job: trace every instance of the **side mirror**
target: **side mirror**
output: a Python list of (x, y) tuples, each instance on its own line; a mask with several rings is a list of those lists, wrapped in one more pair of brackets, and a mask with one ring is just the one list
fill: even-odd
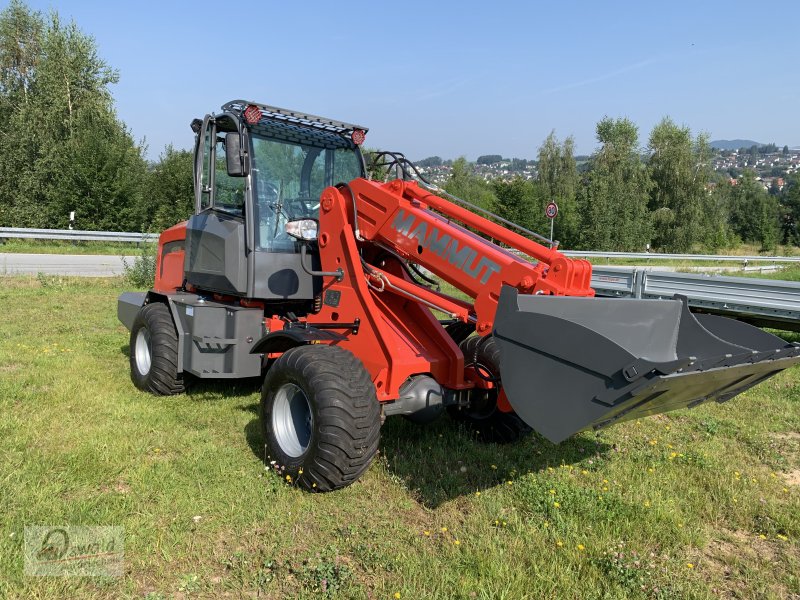
[(225, 135), (225, 145), (227, 168), (227, 174), (232, 177), (245, 177), (248, 173), (247, 157), (242, 148), (241, 135), (236, 132), (230, 132)]

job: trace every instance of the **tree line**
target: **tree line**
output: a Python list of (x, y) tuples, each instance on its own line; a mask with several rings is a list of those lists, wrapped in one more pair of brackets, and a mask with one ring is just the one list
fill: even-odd
[(606, 117), (597, 124), (596, 135), (599, 147), (579, 169), (574, 154), (574, 142), (570, 136), (561, 142), (552, 132), (538, 149), (537, 178), (487, 181), (473, 173), (472, 165), (462, 158), (455, 161), (445, 188), (448, 192), (477, 204), (534, 231), (549, 231), (549, 222), (544, 213), (545, 205), (554, 200), (561, 209), (555, 221), (555, 237), (567, 248), (615, 251), (642, 251), (648, 248), (666, 252), (715, 251), (744, 242), (758, 244), (762, 250), (773, 250), (778, 243), (800, 245), (797, 223), (800, 218), (800, 173), (792, 175), (781, 192), (770, 194), (757, 179), (755, 171), (745, 170), (735, 182), (715, 172), (711, 165), (712, 151), (705, 135), (693, 135), (690, 129), (665, 118), (653, 128), (645, 146), (640, 148), (638, 127), (628, 119)]
[[(166, 147), (157, 161), (146, 161), (144, 142), (135, 140), (115, 111), (110, 87), (119, 80), (119, 74), (100, 58), (95, 41), (72, 22), (64, 23), (54, 11), (46, 15), (30, 9), (20, 0), (13, 0), (0, 14), (0, 208), (0, 226), (66, 228), (70, 212), (75, 210), (79, 230), (158, 231), (186, 218), (193, 210), (192, 152)], [(792, 176), (781, 193), (769, 195), (751, 172), (743, 172), (735, 185), (712, 171), (708, 140), (666, 118), (653, 129), (644, 148), (640, 147), (637, 127), (627, 119), (604, 118), (597, 125), (598, 150), (578, 169), (571, 136), (562, 141), (552, 134), (540, 145), (537, 158), (538, 178), (487, 182), (473, 173), (473, 166), (463, 158), (455, 160), (445, 189), (537, 232), (550, 230), (543, 208), (552, 200), (561, 208), (555, 223), (555, 235), (565, 247), (625, 251), (643, 250), (648, 244), (654, 249), (666, 251), (717, 250), (745, 241), (771, 250), (778, 243), (799, 244), (800, 178)], [(480, 162), (489, 164), (501, 157), (485, 154)], [(430, 166), (450, 163), (438, 157), (429, 158)]]
[(70, 211), (76, 211), (76, 227), (86, 230), (154, 231), (173, 224), (191, 213), (193, 204), (191, 153), (167, 147), (156, 162), (145, 160), (145, 145), (135, 140), (116, 114), (109, 87), (119, 81), (119, 74), (99, 57), (94, 39), (80, 31), (74, 22), (64, 23), (55, 11), (46, 15), (32, 10), (19, 0), (13, 0), (0, 15), (0, 153), (0, 226), (48, 228), (67, 228)]

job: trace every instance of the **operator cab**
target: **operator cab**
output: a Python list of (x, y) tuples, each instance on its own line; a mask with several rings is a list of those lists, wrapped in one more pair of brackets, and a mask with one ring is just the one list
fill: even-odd
[[(326, 187), (365, 176), (365, 165), (359, 147), (353, 140), (362, 141), (366, 128), (264, 105), (237, 100), (224, 104), (221, 115), (208, 115), (191, 123), (196, 135), (195, 158), (195, 213), (187, 224), (185, 275), (187, 282), (199, 289), (256, 299), (308, 301), (320, 293), (320, 280), (308, 274), (301, 263), (301, 242), (286, 233), (286, 223), (298, 219), (318, 219), (320, 196)], [(308, 269), (318, 268), (316, 246), (309, 247)]]

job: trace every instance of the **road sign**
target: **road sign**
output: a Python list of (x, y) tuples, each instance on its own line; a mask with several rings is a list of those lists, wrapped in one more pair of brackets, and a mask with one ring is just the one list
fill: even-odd
[(558, 207), (555, 202), (551, 202), (546, 206), (545, 213), (546, 217), (550, 219), (554, 219), (558, 213)]

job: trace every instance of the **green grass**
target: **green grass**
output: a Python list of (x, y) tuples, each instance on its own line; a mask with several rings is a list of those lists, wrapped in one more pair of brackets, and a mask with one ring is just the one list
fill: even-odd
[[(400, 418), (389, 418), (383, 430), (379, 457), (360, 481), (341, 492), (315, 496), (293, 488), (263, 465), (257, 420), (258, 382), (199, 384), (187, 395), (160, 399), (136, 391), (128, 378), (128, 335), (115, 316), (120, 281), (43, 278), (3, 278), (0, 299), (5, 313), (0, 344), (0, 598), (217, 598), (221, 597), (444, 598), (784, 598), (800, 594), (800, 394), (798, 369), (783, 373), (725, 405), (707, 406), (619, 425), (598, 434), (583, 433), (556, 447), (535, 436), (515, 446), (482, 446), (444, 417), (429, 426), (416, 426)], [(125, 576), (109, 579), (26, 577), (22, 571), (22, 541), (24, 524), (122, 525), (126, 534)]]
[(68, 254), (105, 255), (137, 255), (140, 251), (141, 244), (116, 242), (108, 242), (47, 240), (9, 239), (4, 239), (0, 245), (0, 253)]

